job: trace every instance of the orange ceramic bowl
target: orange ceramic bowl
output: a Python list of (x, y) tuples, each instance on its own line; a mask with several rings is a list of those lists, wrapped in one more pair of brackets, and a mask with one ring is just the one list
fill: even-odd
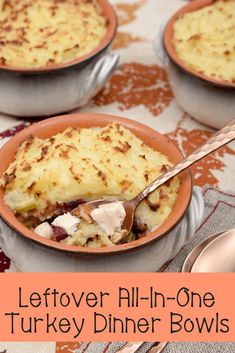
[(72, 60), (57, 64), (33, 68), (5, 65), (0, 64), (0, 112), (10, 115), (24, 117), (47, 117), (63, 113), (85, 105), (97, 92), (101, 90), (110, 77), (117, 66), (119, 59), (119, 54), (110, 52), (112, 42), (115, 36), (117, 27), (117, 17), (113, 8), (107, 0), (96, 0), (100, 6), (102, 13), (107, 21), (107, 30), (105, 35), (96, 48), (87, 54), (82, 56), (76, 57)]
[[(215, 79), (200, 72), (192, 68), (185, 63), (178, 55), (175, 50), (173, 42), (174, 28), (174, 24), (182, 15), (186, 13), (195, 11), (200, 9), (206, 6), (213, 4), (215, 0), (195, 0), (190, 2), (185, 6), (181, 8), (171, 17), (166, 26), (163, 39), (165, 48), (168, 55), (171, 60), (182, 69), (189, 74), (193, 76), (203, 80), (208, 83), (214, 86), (218, 86), (226, 88), (235, 88), (235, 83), (231, 82), (227, 82), (222, 80)], [(222, 0), (225, 1), (227, 0)]]
[(113, 7), (111, 5), (107, 0), (96, 0), (101, 10), (103, 15), (107, 20), (107, 29), (106, 33), (104, 37), (97, 47), (87, 54), (73, 59), (73, 60), (68, 61), (57, 64), (47, 66), (32, 68), (28, 68), (17, 66), (10, 66), (0, 64), (0, 71), (5, 71), (9, 72), (29, 75), (34, 74), (45, 74), (45, 73), (64, 70), (70, 68), (70, 69), (82, 63), (83, 64), (88, 61), (89, 61), (98, 55), (106, 49), (110, 44), (114, 38), (116, 33), (117, 27), (117, 17)]
[[(99, 114), (84, 113), (78, 114), (65, 115), (44, 120), (34, 124), (18, 133), (5, 144), (0, 151), (0, 178), (14, 159), (15, 155), (19, 146), (28, 136), (32, 134), (40, 138), (47, 138), (62, 131), (70, 126), (85, 128), (102, 127), (115, 121), (132, 131), (135, 135), (152, 148), (168, 156), (169, 160), (175, 164), (182, 159), (182, 155), (169, 139), (156, 131), (142, 124), (135, 121), (115, 116)], [(0, 217), (5, 224), (20, 235), (30, 240), (51, 248), (74, 254), (94, 254), (99, 255), (117, 253), (134, 250), (147, 245), (166, 235), (170, 231), (182, 220), (189, 205), (191, 197), (192, 187), (191, 175), (189, 171), (185, 171), (180, 176), (180, 185), (178, 197), (171, 213), (165, 222), (156, 230), (147, 234), (145, 237), (132, 242), (111, 247), (93, 248), (86, 248), (78, 246), (72, 246), (46, 239), (36, 234), (26, 227), (16, 218), (12, 212), (4, 202), (4, 193), (2, 188), (0, 188)]]

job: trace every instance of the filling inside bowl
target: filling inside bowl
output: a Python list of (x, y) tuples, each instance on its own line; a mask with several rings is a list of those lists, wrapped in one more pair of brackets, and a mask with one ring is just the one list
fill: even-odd
[[(128, 129), (114, 122), (102, 128), (79, 128), (71, 127), (47, 139), (41, 139), (31, 135), (19, 147), (14, 160), (10, 165), (3, 176), (0, 183), (4, 190), (4, 198), (6, 203), (21, 222), (41, 236), (68, 244), (89, 247), (114, 246), (124, 241), (129, 242), (143, 236), (159, 227), (167, 218), (171, 212), (178, 195), (180, 183), (177, 177), (160, 187), (146, 199), (142, 201), (136, 210), (134, 225), (132, 230), (128, 237), (122, 227), (122, 223), (125, 217), (125, 210), (123, 206), (123, 201), (132, 199), (151, 182), (172, 166), (166, 155), (154, 150), (136, 136)], [(106, 199), (113, 202), (108, 205), (103, 205), (94, 210), (86, 205), (87, 200)]]
[(214, 79), (235, 83), (235, 0), (227, 0), (225, 1), (213, 1), (211, 5), (207, 6), (195, 11), (183, 14), (174, 24), (173, 44), (179, 58), (183, 60), (185, 64), (202, 74)]
[(0, 17), (0, 61), (1, 65), (22, 67), (27, 68), (35, 68), (64, 63), (83, 56), (93, 51), (100, 43), (105, 36), (107, 31), (107, 21), (100, 8), (95, 0), (68, 0), (64, 1), (54, 0), (5, 0), (1, 2)]

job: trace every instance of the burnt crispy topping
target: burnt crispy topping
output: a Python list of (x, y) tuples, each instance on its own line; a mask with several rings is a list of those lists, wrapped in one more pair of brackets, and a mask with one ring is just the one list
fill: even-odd
[(51, 144), (51, 145), (55, 142), (55, 138), (53, 137), (52, 136), (49, 140), (49, 141)]
[(14, 169), (11, 173), (7, 174), (9, 173), (4, 173), (3, 177), (4, 185), (5, 186), (9, 185), (15, 178), (16, 176), (16, 169)]
[(198, 34), (196, 34), (190, 37), (189, 40), (197, 40), (201, 38), (202, 34), (200, 33)]
[(103, 183), (107, 186), (107, 178), (105, 174), (106, 173), (103, 173), (100, 169), (97, 174), (99, 178), (100, 177), (102, 179)]
[(32, 192), (34, 187), (36, 184), (36, 182), (34, 181), (30, 184), (31, 185), (27, 187), (27, 190), (30, 192)]
[(133, 183), (133, 181), (129, 180), (125, 179), (127, 180), (122, 180), (119, 184), (121, 188), (122, 191), (124, 191), (130, 188), (130, 187)]
[(170, 187), (172, 179), (170, 179), (163, 184), (166, 185), (168, 187)]
[(80, 132), (79, 131), (79, 129), (77, 129), (74, 127), (69, 127), (71, 128), (67, 129), (66, 133), (65, 131), (65, 136), (69, 137), (67, 138), (72, 138), (74, 133), (74, 131)]
[(120, 144), (119, 142), (120, 146), (115, 146), (114, 149), (119, 152), (124, 153), (126, 153), (131, 147), (131, 145), (126, 141), (124, 142), (120, 142)]
[(170, 167), (169, 165), (163, 164), (160, 170), (162, 172), (160, 173), (164, 173), (167, 172)]
[(6, 63), (6, 59), (4, 57), (0, 57), (0, 63), (1, 65), (5, 65)]
[(68, 144), (67, 147), (68, 149), (72, 149), (76, 151), (77, 152), (78, 152), (78, 148), (74, 145)]
[(112, 142), (112, 140), (110, 136), (104, 136), (106, 137), (101, 137), (102, 140), (106, 142)]
[(64, 159), (69, 159), (69, 150), (67, 149), (61, 149), (60, 153), (59, 154), (60, 157)]
[(74, 170), (73, 166), (70, 166), (69, 169), (72, 174), (74, 179), (79, 183), (83, 182), (82, 181), (82, 179), (83, 175), (81, 174), (76, 173)]
[(41, 152), (41, 156), (36, 160), (38, 161), (42, 161), (48, 153), (49, 147), (50, 146), (43, 146)]
[(25, 146), (24, 147), (24, 152), (27, 152), (32, 144), (34, 140), (35, 139), (33, 135), (29, 135), (22, 143), (21, 145)]
[(157, 211), (160, 206), (159, 203), (155, 202), (157, 203), (152, 202), (148, 196), (145, 200), (146, 203), (152, 211)]
[(146, 160), (146, 156), (144, 155), (139, 155), (139, 157), (145, 160)]
[(31, 170), (32, 167), (31, 166), (29, 163), (27, 163), (23, 166), (22, 170), (26, 172)]
[(167, 194), (165, 193), (163, 189), (160, 189), (159, 193), (159, 197), (161, 200), (165, 200), (169, 198)]

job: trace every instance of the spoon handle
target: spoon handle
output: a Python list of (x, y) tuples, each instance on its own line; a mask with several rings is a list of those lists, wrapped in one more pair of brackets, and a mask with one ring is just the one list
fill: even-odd
[(135, 353), (138, 349), (144, 342), (129, 342), (127, 343), (122, 347), (115, 352), (117, 353)]
[(161, 185), (184, 170), (209, 154), (222, 146), (235, 139), (235, 119), (234, 119), (220, 130), (203, 145), (197, 149), (191, 154), (178, 163), (165, 173), (163, 174), (144, 189), (137, 197), (138, 203), (146, 197)]

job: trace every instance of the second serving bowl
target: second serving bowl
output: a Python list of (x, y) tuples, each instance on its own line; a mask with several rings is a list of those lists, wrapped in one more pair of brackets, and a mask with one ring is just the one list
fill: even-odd
[(119, 61), (119, 54), (115, 53), (110, 53), (110, 47), (115, 35), (117, 27), (117, 18), (114, 10), (107, 0), (97, 0), (108, 23), (107, 32), (104, 38), (96, 48), (90, 53), (82, 57), (76, 58), (72, 61), (46, 67), (29, 69), (25, 69), (21, 67), (9, 67), (0, 65), (0, 112), (16, 116), (29, 117), (39, 117), (48, 116), (65, 112), (84, 105), (101, 90), (117, 66)]

